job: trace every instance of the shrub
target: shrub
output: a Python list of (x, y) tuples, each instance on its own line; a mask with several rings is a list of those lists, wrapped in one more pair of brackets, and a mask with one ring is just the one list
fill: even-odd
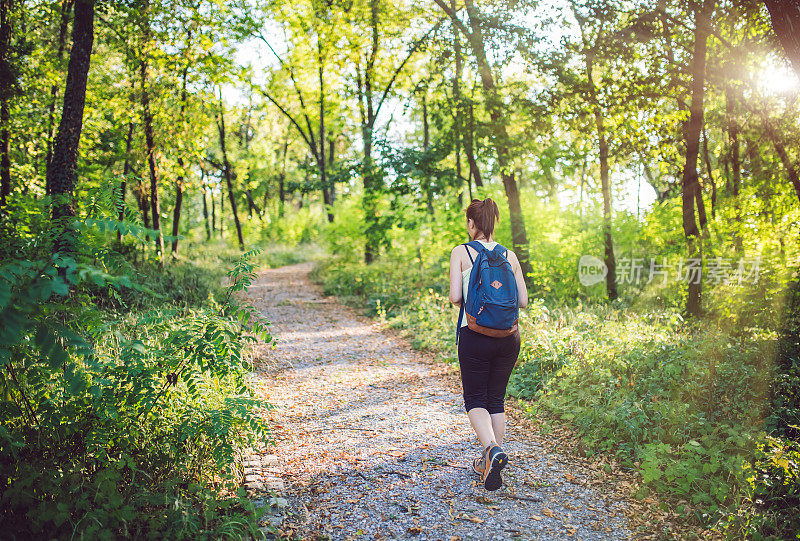
[[(143, 288), (126, 274), (113, 276), (91, 263), (85, 252), (72, 255), (57, 252), (49, 257), (11, 260), (0, 267), (0, 418), (0, 526), (5, 535), (28, 537), (85, 537), (111, 539), (121, 537), (211, 538), (225, 533), (258, 535), (250, 502), (235, 488), (240, 474), (235, 466), (237, 453), (267, 436), (267, 428), (258, 410), (269, 406), (255, 398), (245, 377), (250, 368), (245, 345), (258, 338), (271, 340), (266, 326), (248, 306), (236, 303), (232, 293), (247, 286), (253, 276), (247, 253), (231, 272), (226, 302), (215, 302), (213, 295), (198, 306), (174, 306), (137, 313), (102, 312), (91, 300), (101, 293), (116, 300), (152, 295), (153, 284)], [(173, 281), (173, 288), (190, 286), (194, 271), (188, 267), (178, 271), (186, 281)], [(189, 297), (186, 304), (200, 302), (197, 297)]]

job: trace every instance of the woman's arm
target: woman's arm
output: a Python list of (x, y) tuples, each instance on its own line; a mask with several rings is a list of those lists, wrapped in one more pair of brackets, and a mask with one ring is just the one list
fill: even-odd
[(449, 299), (453, 304), (458, 305), (462, 302), (463, 293), (463, 289), (461, 265), (461, 259), (456, 251), (460, 246), (456, 246), (451, 252), (450, 267), (450, 286)]
[(518, 292), (519, 308), (525, 308), (528, 303), (528, 293), (521, 267), (521, 266), (515, 253), (509, 250), (509, 259), (512, 265), (512, 269), (513, 269)]

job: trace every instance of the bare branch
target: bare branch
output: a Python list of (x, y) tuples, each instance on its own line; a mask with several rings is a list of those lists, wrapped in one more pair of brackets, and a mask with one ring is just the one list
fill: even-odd
[(456, 12), (448, 6), (447, 6), (443, 0), (434, 0), (435, 2), (445, 13), (452, 21), (457, 28), (468, 38), (471, 36), (469, 31), (460, 19), (458, 19)]
[(280, 104), (266, 91), (258, 87), (259, 92), (278, 108), (281, 112), (297, 130), (303, 139), (312, 151), (316, 159), (317, 157), (317, 150), (315, 144), (312, 144), (312, 141), (292, 115)]

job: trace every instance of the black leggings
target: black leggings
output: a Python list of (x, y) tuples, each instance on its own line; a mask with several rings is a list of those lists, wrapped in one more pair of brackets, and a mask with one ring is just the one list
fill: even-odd
[(458, 353), (464, 400), (464, 407), (467, 412), (476, 407), (484, 408), (491, 414), (504, 412), (504, 401), (507, 385), (520, 351), (520, 335), (518, 331), (511, 335), (501, 338), (490, 337), (473, 331), (466, 327), (461, 327), (458, 345)]

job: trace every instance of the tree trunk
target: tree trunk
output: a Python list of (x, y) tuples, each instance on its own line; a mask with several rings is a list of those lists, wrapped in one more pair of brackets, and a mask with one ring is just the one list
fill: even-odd
[(249, 218), (252, 218), (253, 212), (254, 210), (257, 216), (261, 217), (261, 208), (257, 204), (254, 199), (252, 195), (252, 190), (248, 188), (245, 192), (246, 198), (248, 205), (248, 212)]
[(150, 218), (149, 201), (145, 185), (142, 177), (139, 177), (137, 202), (142, 216), (142, 221), (145, 228), (150, 228)]
[(213, 193), (213, 189), (209, 189), (209, 194), (211, 201), (211, 218), (212, 216), (211, 225), (212, 233), (216, 236), (217, 227), (216, 226), (216, 200)]
[(604, 249), (604, 261), (607, 269), (606, 280), (607, 297), (612, 301), (618, 298), (616, 274), (616, 262), (613, 247), (613, 240), (611, 232), (612, 220), (612, 202), (610, 192), (609, 167), (609, 150), (604, 119), (599, 101), (597, 97), (593, 74), (593, 64), (592, 53), (588, 52), (585, 55), (585, 64), (587, 76), (589, 99), (592, 105), (597, 133), (600, 169), (601, 189), (603, 201), (603, 227)]
[(224, 108), (221, 96), (221, 91), (220, 89), (218, 130), (219, 130), (220, 143), (223, 159), (223, 173), (225, 177), (229, 195), (229, 200), (233, 216), (237, 234), (238, 242), (240, 250), (244, 250), (244, 243), (241, 225), (238, 215), (232, 180), (233, 173), (228, 158), (226, 148), (225, 137)]
[[(174, 212), (173, 213), (172, 233), (173, 238), (171, 251), (173, 256), (177, 254), (180, 218), (181, 214), (184, 188), (184, 160), (180, 153), (177, 158), (178, 172), (176, 178), (175, 187), (176, 191)], [(188, 65), (183, 70), (182, 78), (180, 111), (178, 121), (180, 126), (184, 124), (187, 98), (187, 86)]]
[[(461, 160), (462, 130), (462, 103), (460, 83), (463, 75), (463, 62), (461, 44), (457, 27), (453, 24), (454, 52), (454, 57), (455, 65), (453, 83), (454, 119), (454, 128), (453, 132), (454, 138), (456, 175), (460, 185), (462, 181)], [(456, 11), (456, 0), (451, 0), (451, 9)]]
[(767, 134), (771, 140), (781, 161), (785, 168), (789, 179), (800, 201), (800, 178), (798, 172), (786, 150), (784, 143), (781, 140), (776, 131), (766, 117), (762, 117), (764, 122)]
[(283, 147), (282, 169), (278, 179), (279, 189), (279, 217), (283, 218), (285, 211), (285, 203), (286, 197), (285, 188), (286, 166), (286, 161), (288, 152), (289, 140), (289, 129), (288, 127)]
[(160, 205), (158, 191), (158, 181), (155, 160), (155, 148), (153, 124), (153, 118), (150, 107), (148, 83), (148, 64), (147, 59), (150, 36), (150, 24), (148, 18), (148, 12), (149, 2), (145, 1), (142, 9), (143, 17), (143, 49), (140, 64), (141, 102), (143, 117), (147, 158), (150, 186), (149, 198), (152, 223), (152, 227), (156, 232), (155, 246), (157, 254), (163, 263), (164, 245), (160, 220)]
[[(715, 219), (716, 204), (717, 198), (717, 191), (716, 182), (713, 175), (709, 151), (708, 148), (708, 140), (707, 131), (704, 126), (702, 131), (703, 139), (703, 148), (704, 160), (706, 167), (708, 180), (711, 185), (712, 192), (711, 195), (711, 211), (712, 219)], [(699, 208), (705, 208), (702, 205), (702, 196), (698, 202)]]
[[(705, 70), (708, 29), (708, 15), (713, 9), (713, 0), (703, 0), (702, 6), (695, 6), (694, 50), (690, 67), (691, 83), (691, 94), (690, 117), (684, 131), (686, 142), (686, 158), (682, 176), (682, 200), (683, 228), (687, 243), (689, 258), (698, 269), (702, 269), (702, 240), (695, 217), (695, 203), (702, 200), (697, 169), (701, 131), (703, 127)], [(702, 275), (689, 277), (686, 311), (689, 316), (701, 316)]]
[(743, 243), (741, 233), (741, 204), (739, 196), (741, 181), (741, 163), (739, 133), (740, 131), (738, 123), (735, 116), (736, 100), (732, 90), (729, 86), (725, 91), (726, 103), (726, 111), (728, 118), (728, 123), (727, 127), (730, 147), (729, 152), (729, 160), (732, 173), (731, 190), (733, 199), (734, 209), (735, 229), (733, 237), (734, 246), (737, 253), (743, 253)]
[[(335, 157), (335, 141), (332, 137), (329, 141), (329, 147), (328, 168), (332, 170), (334, 165)], [(331, 181), (330, 188), (330, 198), (332, 203), (336, 201), (336, 190), (335, 183)]]
[(470, 175), (474, 180), (476, 187), (482, 187), (483, 184), (480, 172), (474, 154), (474, 105), (471, 99), (469, 105), (469, 119), (467, 133), (467, 139), (465, 143), (465, 149), (470, 171)]
[[(124, 221), (125, 215), (126, 205), (125, 201), (126, 197), (127, 183), (127, 179), (130, 172), (130, 157), (134, 126), (132, 119), (128, 124), (128, 130), (126, 138), (126, 147), (123, 165), (122, 178), (120, 184), (120, 193), (118, 217), (119, 222)], [(118, 231), (118, 242), (121, 242), (122, 233)], [(132, 84), (135, 84), (134, 79), (132, 79)]]
[[(491, 121), (498, 166), (508, 201), (513, 246), (520, 263), (526, 283), (530, 284), (532, 269), (529, 259), (529, 250), (526, 231), (517, 183), (510, 169), (509, 156), (509, 138), (506, 125), (506, 117), (502, 109), (502, 102), (496, 90), (493, 75), (486, 55), (483, 35), (478, 14), (471, 0), (466, 0), (465, 4), (469, 18), (470, 32), (466, 35), (477, 62), (486, 104)], [(436, 0), (438, 5), (443, 6), (442, 0)]]
[(209, 212), (206, 194), (208, 187), (205, 181), (203, 168), (200, 170), (201, 178), (200, 180), (201, 184), (201, 192), (203, 208), (204, 226), (205, 226), (206, 236), (207, 241), (210, 241), (212, 235), (211, 226), (209, 220)]
[[(56, 56), (56, 65), (60, 67), (66, 45), (66, 38), (69, 25), (69, 16), (72, 11), (74, 0), (62, 0), (61, 5), (61, 17), (59, 27), (58, 45)], [(57, 99), (58, 87), (57, 83), (51, 86), (51, 98), (49, 106), (48, 120), (46, 138), (47, 142), (47, 146), (45, 166), (46, 170), (52, 158), (55, 120), (55, 111)], [(49, 181), (46, 180), (45, 195), (52, 195), (52, 190)]]
[(9, 69), (11, 38), (11, 8), (12, 0), (0, 0), (0, 63), (6, 72), (0, 80), (0, 206), (4, 206), (11, 192), (10, 155), (10, 103), (14, 82)]
[[(93, 41), (94, 7), (94, 0), (76, 0), (72, 33), (72, 45), (68, 65), (61, 119), (55, 139), (52, 158), (47, 168), (47, 178), (53, 194), (56, 198), (52, 211), (52, 219), (66, 221), (75, 216), (73, 193), (76, 182), (76, 171), (87, 85)], [(63, 224), (64, 232), (57, 243), (56, 249), (69, 252), (74, 249), (72, 234), (67, 231), (69, 225)]]
[(764, 2), (768, 9), (771, 17), (773, 30), (781, 42), (786, 53), (799, 77), (800, 77), (800, 0), (766, 0)]
[(317, 37), (318, 51), (318, 66), (319, 98), (319, 149), (317, 154), (323, 201), (328, 222), (333, 224), (334, 216), (332, 206), (331, 193), (328, 185), (326, 161), (325, 136), (325, 102), (324, 98), (325, 94), (324, 74), (322, 48), (321, 41)]
[(219, 189), (220, 187), (219, 213), (218, 228), (220, 233), (220, 237), (224, 238), (225, 226), (224, 214), (225, 198), (225, 189), (220, 181)]
[(364, 156), (362, 173), (364, 186), (364, 194), (362, 204), (364, 212), (366, 237), (364, 257), (365, 263), (369, 264), (378, 256), (380, 243), (380, 225), (377, 214), (378, 188), (378, 183), (372, 156), (373, 132), (375, 117), (373, 98), (374, 64), (378, 53), (379, 41), (379, 23), (378, 4), (377, 0), (370, 0), (370, 14), (372, 45), (367, 58), (364, 73), (363, 91), (359, 83), (359, 102), (361, 115), (363, 150)]
[[(175, 205), (173, 214), (172, 233), (173, 238), (172, 243), (171, 252), (174, 257), (177, 254), (180, 218), (182, 209), (183, 195), (183, 175), (179, 174), (176, 178), (175, 189), (176, 189), (175, 198)], [(178, 158), (178, 165), (179, 169), (183, 167), (182, 159)]]
[[(427, 88), (423, 91), (421, 100), (422, 108), (423, 134), (423, 151), (427, 153), (430, 143), (430, 138), (429, 123), (427, 101)], [(430, 177), (427, 174), (421, 187), (424, 191), (428, 215), (433, 219), (434, 214), (432, 186)]]
[(428, 150), (430, 141), (429, 122), (428, 118), (427, 97), (427, 92), (422, 93), (422, 109), (423, 131), (423, 150), (426, 151)]
[(362, 134), (364, 158), (363, 173), (364, 187), (363, 206), (365, 214), (366, 230), (365, 257), (365, 263), (372, 263), (378, 254), (379, 248), (377, 229), (378, 225), (376, 213), (377, 194), (376, 177), (373, 167), (372, 154), (372, 126), (364, 126), (362, 129)]
[[(0, 191), (0, 207), (5, 205), (11, 192), (10, 155), (10, 108), (9, 104), (10, 98), (8, 90), (2, 89), (0, 92)], [(0, 0), (4, 2), (8, 0)]]

